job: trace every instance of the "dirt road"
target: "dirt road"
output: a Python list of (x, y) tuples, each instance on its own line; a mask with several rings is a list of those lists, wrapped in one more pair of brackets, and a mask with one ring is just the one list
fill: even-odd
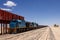
[[(60, 40), (58, 39), (60, 37), (60, 34), (59, 33), (56, 33), (58, 31), (59, 28), (54, 28), (54, 27), (51, 27), (51, 28), (50, 27), (45, 27), (46, 28), (36, 29), (36, 30), (31, 30), (32, 31), (24, 32), (24, 33), (19, 33), (19, 34), (6, 34), (6, 35), (2, 35), (0, 36), (0, 40)], [(56, 36), (58, 36), (57, 38)], [(58, 35), (57, 34), (58, 34)]]

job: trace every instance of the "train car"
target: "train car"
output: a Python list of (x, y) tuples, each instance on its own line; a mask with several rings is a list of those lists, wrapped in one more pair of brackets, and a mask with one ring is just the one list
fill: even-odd
[(25, 21), (23, 20), (15, 20), (15, 19), (11, 21), (10, 24), (10, 33), (15, 33), (19, 32), (21, 28), (26, 28)]
[(26, 26), (27, 30), (32, 30), (34, 26), (33, 26), (32, 22), (26, 22)]
[(32, 22), (33, 28), (34, 29), (38, 28), (38, 24), (34, 22)]
[(48, 25), (38, 25), (39, 28), (48, 27)]
[(29, 27), (27, 28), (32, 27), (33, 27), (33, 26), (32, 22), (26, 22), (26, 27)]
[(26, 22), (26, 27), (30, 30), (37, 29), (38, 28), (38, 24), (33, 22)]
[(33, 22), (27, 22), (24, 20), (17, 20), (13, 19), (10, 23), (10, 31), (8, 32), (12, 33), (16, 33), (25, 31), (32, 30), (37, 28), (37, 24)]
[(32, 21), (33, 27), (38, 27), (38, 24), (33, 22)]
[(10, 33), (17, 33), (27, 31), (40, 28), (47, 27), (47, 25), (39, 25), (36, 23), (32, 22), (28, 22), (24, 20), (17, 20), (13, 19), (10, 23)]

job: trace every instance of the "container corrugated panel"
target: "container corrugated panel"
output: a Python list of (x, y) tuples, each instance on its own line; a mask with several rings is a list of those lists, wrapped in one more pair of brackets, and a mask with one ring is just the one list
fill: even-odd
[(2, 13), (1, 15), (2, 12), (0, 10), (0, 21), (2, 18)]
[(9, 12), (4, 12), (4, 20), (8, 20), (8, 15), (9, 17), (8, 13)]
[(13, 18), (16, 19), (16, 15), (14, 14), (13, 13)]
[(6, 13), (4, 11), (4, 20), (7, 20), (5, 19), (6, 15), (5, 17)]
[(0, 21), (2, 19), (1, 12), (0, 13)]
[(21, 17), (22, 20), (24, 20), (24, 17)]
[(19, 19), (19, 16), (17, 16), (17, 19)]
[(19, 20), (21, 20), (20, 16), (19, 15)]
[(17, 16), (16, 14), (16, 20), (17, 18), (18, 14)]
[(12, 15), (13, 17), (12, 13), (7, 13), (9, 14), (8, 18), (9, 17), (8, 19), (9, 21), (12, 20)]
[(19, 15), (14, 14), (6, 11), (0, 10), (0, 20), (7, 20), (18, 19), (24, 20), (24, 17), (20, 16), (19, 18)]
[(7, 20), (7, 12), (3, 12), (5, 13), (5, 20)]
[(13, 14), (11, 14), (11, 19), (10, 20), (14, 19), (13, 18)]
[(19, 19), (19, 16), (17, 16), (17, 19)]
[(17, 14), (16, 19), (19, 19), (19, 16)]
[(6, 20), (9, 20), (9, 13), (7, 13), (6, 18)]
[(24, 17), (19, 16), (19, 20), (24, 20)]
[[(13, 18), (16, 19), (24, 20), (24, 17), (14, 14), (13, 13)], [(21, 19), (21, 17), (22, 17), (22, 18)]]
[(3, 11), (0, 11), (0, 20), (3, 20)]
[(17, 16), (16, 14), (16, 20), (17, 18), (18, 14)]

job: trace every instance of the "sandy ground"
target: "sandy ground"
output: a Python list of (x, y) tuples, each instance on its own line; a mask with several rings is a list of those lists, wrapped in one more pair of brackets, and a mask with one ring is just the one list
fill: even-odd
[(55, 40), (60, 40), (60, 27), (51, 27), (52, 30), (54, 35)]
[(47, 27), (45, 28), (44, 28), (33, 30), (30, 31), (17, 34), (12, 34), (0, 35), (0, 40), (59, 40), (60, 38), (60, 32), (59, 34), (60, 30), (59, 31), (60, 27)]

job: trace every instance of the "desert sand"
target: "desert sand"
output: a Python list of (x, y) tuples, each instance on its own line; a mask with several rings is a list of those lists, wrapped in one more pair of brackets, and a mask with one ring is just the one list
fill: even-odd
[(46, 28), (42, 28), (38, 29), (25, 32), (16, 34), (10, 34), (0, 35), (0, 40), (60, 40), (60, 27), (44, 27)]

